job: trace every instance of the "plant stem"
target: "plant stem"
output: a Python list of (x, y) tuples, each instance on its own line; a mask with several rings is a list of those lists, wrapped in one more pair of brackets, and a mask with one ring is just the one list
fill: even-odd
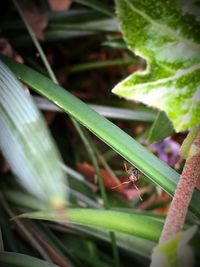
[(187, 212), (190, 201), (195, 187), (200, 174), (200, 131), (196, 138), (193, 142), (190, 149), (189, 153), (189, 157), (186, 162), (175, 192), (174, 197), (170, 206), (169, 210), (159, 242), (159, 243), (163, 243), (172, 238), (174, 235), (182, 230)]
[[(80, 136), (90, 156), (96, 173), (98, 184), (99, 182), (100, 191), (103, 201), (103, 205), (105, 209), (109, 209), (109, 204), (106, 192), (105, 186), (103, 180), (101, 176), (99, 165), (95, 153), (99, 156), (97, 149), (96, 150), (95, 145), (90, 141), (89, 143), (89, 138), (86, 138), (86, 133), (83, 134), (83, 129), (81, 132), (81, 126), (78, 124), (74, 125)], [(119, 255), (117, 245), (116, 237), (114, 232), (112, 231), (109, 232), (109, 233), (112, 245), (113, 257), (114, 257), (115, 267), (119, 267)]]
[[(106, 60), (100, 61), (91, 62), (75, 65), (68, 69), (68, 72), (71, 73), (75, 73), (80, 72), (97, 69), (113, 66), (119, 66), (130, 65), (135, 61), (128, 59), (123, 59), (123, 58), (121, 59)], [(65, 69), (64, 69), (59, 72), (66, 72), (67, 70)]]

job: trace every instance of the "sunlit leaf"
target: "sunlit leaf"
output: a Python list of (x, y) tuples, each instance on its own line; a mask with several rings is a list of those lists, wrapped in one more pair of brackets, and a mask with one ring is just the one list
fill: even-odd
[(44, 220), (59, 221), (66, 222), (66, 217), (71, 223), (88, 226), (97, 227), (108, 230), (112, 230), (116, 232), (119, 232), (137, 236), (149, 240), (153, 241), (157, 241), (161, 232), (163, 224), (164, 223), (160, 221), (160, 217), (156, 218), (151, 216), (145, 215), (139, 212), (133, 212), (131, 213), (111, 210), (95, 209), (88, 209), (70, 208), (67, 213), (63, 220), (58, 217), (54, 212), (50, 211), (44, 211), (21, 214), (19, 217), (35, 219)]
[(199, 16), (200, 12), (199, 1), (178, 1), (171, 0), (167, 1), (155, 0), (148, 1), (130, 0), (116, 0), (117, 6), (117, 11), (124, 37), (130, 48), (132, 50), (147, 61), (147, 67), (145, 71), (140, 71), (133, 74), (117, 85), (113, 90), (114, 93), (127, 99), (139, 101), (162, 110), (166, 112), (173, 124), (176, 131), (182, 131), (193, 125), (199, 124), (200, 110), (200, 21)]
[(190, 266), (190, 267), (194, 266), (194, 257), (193, 252), (191, 248), (188, 243), (192, 239), (198, 227), (194, 226), (183, 232), (180, 232), (174, 236), (174, 238), (162, 244), (159, 244), (156, 248), (155, 246), (154, 251), (152, 257), (152, 262), (150, 266), (151, 267), (161, 267), (159, 266), (168, 267), (186, 267)]

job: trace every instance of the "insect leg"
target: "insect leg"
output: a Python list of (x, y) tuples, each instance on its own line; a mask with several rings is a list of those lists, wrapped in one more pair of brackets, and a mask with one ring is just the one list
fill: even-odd
[(141, 201), (143, 200), (140, 194), (139, 195), (139, 190), (137, 186), (134, 184), (135, 189), (138, 191), (138, 195)]
[(128, 173), (128, 170), (127, 165), (125, 160), (124, 163), (124, 167), (126, 172)]
[(124, 182), (116, 186), (112, 187), (112, 189), (114, 189), (124, 184), (127, 184), (131, 182), (132, 181), (128, 181)]

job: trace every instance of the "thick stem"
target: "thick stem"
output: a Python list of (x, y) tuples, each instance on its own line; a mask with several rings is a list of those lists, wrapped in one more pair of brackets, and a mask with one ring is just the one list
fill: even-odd
[(184, 168), (176, 189), (174, 197), (171, 203), (167, 217), (164, 226), (160, 239), (159, 243), (162, 243), (174, 237), (174, 235), (182, 230), (187, 212), (188, 208), (192, 195), (194, 189), (200, 174), (200, 133), (199, 133), (193, 143), (191, 147), (190, 157), (186, 161)]

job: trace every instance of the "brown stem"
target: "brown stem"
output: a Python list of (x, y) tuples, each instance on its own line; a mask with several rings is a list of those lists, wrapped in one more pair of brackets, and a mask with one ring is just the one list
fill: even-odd
[(167, 240), (172, 239), (174, 235), (182, 230), (187, 212), (188, 208), (192, 195), (194, 189), (200, 174), (200, 133), (199, 133), (193, 143), (191, 147), (191, 151), (192, 155), (188, 158), (186, 162), (175, 192), (174, 197), (171, 203), (169, 210), (159, 242), (160, 243), (166, 242)]

